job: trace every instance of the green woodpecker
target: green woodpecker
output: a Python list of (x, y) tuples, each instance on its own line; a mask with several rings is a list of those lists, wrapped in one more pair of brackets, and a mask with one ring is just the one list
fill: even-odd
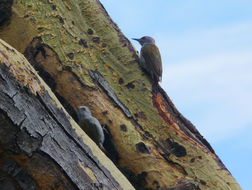
[(158, 48), (155, 44), (155, 40), (151, 37), (147, 36), (145, 36), (139, 39), (134, 38), (132, 39), (138, 41), (141, 45), (142, 46), (140, 54), (140, 66), (150, 75), (153, 82), (153, 83), (157, 83), (162, 80), (162, 65), (161, 56)]

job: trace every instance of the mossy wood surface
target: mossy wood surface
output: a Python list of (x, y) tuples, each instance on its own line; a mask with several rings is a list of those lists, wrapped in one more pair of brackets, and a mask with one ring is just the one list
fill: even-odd
[(105, 189), (109, 190), (114, 189), (134, 189), (128, 181), (114, 165), (86, 135), (67, 113), (54, 95), (48, 87), (38, 75), (34, 69), (23, 56), (0, 39), (0, 179), (0, 189), (72, 189)]
[(121, 32), (115, 23), (111, 19), (98, 0), (77, 0), (49, 1), (15, 0), (12, 9), (13, 14), (0, 30), (0, 37), (22, 52), (43, 78), (60, 100), (70, 114), (75, 118), (75, 107), (85, 105), (90, 107), (94, 116), (107, 128), (108, 134), (104, 145), (109, 156), (124, 173), (137, 189), (186, 189), (240, 189), (240, 187), (232, 176), (222, 163), (206, 140), (202, 137), (194, 126), (178, 112), (166, 94), (159, 86), (153, 89), (148, 77), (138, 66), (136, 53), (129, 41)]

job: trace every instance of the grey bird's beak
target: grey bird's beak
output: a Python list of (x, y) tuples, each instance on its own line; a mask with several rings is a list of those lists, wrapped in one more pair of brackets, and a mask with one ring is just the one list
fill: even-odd
[(134, 38), (131, 39), (135, 40), (139, 42), (140, 39)]

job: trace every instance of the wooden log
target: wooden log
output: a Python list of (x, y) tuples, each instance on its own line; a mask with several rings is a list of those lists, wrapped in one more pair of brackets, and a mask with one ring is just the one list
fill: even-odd
[(68, 114), (48, 87), (24, 57), (12, 47), (0, 40), (0, 132), (0, 189), (104, 189), (134, 189), (128, 181), (114, 165), (100, 150), (96, 145), (82, 130)]
[(209, 144), (189, 121), (182, 116), (172, 103), (167, 94), (159, 87), (153, 89), (149, 78), (140, 68), (137, 62), (137, 54), (129, 41), (111, 19), (99, 1), (95, 0), (40, 1), (22, 0), (14, 1), (11, 22), (0, 30), (0, 37), (22, 52), (51, 88), (71, 116), (75, 119), (75, 107), (82, 105), (89, 106), (94, 116), (106, 127), (108, 131), (104, 146), (107, 150), (109, 156), (137, 189), (181, 189), (187, 187), (197, 189), (240, 189), (240, 187), (215, 153)]

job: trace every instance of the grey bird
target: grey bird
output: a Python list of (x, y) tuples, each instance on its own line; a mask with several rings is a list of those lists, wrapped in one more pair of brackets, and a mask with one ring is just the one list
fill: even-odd
[(90, 109), (86, 106), (79, 106), (77, 109), (77, 111), (78, 123), (81, 127), (94, 142), (104, 151), (105, 151), (103, 144), (105, 139), (103, 129), (100, 123), (96, 118), (92, 116)]
[(141, 45), (142, 46), (140, 54), (140, 66), (150, 75), (153, 82), (156, 83), (157, 83), (162, 80), (162, 65), (161, 56), (158, 48), (155, 43), (155, 41), (152, 37), (148, 36), (145, 36), (139, 39), (133, 38), (131, 39), (138, 41)]

